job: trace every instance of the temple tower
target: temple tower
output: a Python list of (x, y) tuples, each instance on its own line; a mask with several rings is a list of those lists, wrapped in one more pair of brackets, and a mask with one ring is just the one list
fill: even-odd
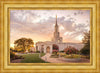
[(62, 37), (60, 37), (59, 31), (59, 27), (57, 23), (57, 17), (56, 15), (56, 20), (54, 33), (53, 40), (53, 41), (58, 43), (62, 42)]

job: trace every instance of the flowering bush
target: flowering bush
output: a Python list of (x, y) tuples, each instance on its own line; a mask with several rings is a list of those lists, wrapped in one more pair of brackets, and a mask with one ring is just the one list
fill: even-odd
[(58, 50), (59, 49), (58, 45), (54, 44), (53, 45), (53, 50)]
[(66, 48), (65, 47), (64, 52), (67, 54), (78, 54), (80, 52), (75, 48), (70, 46)]
[(15, 54), (14, 52), (10, 51), (10, 60), (20, 59), (24, 59), (24, 57), (16, 55)]
[(53, 52), (58, 52), (58, 50), (53, 50)]
[(56, 56), (58, 51), (58, 50), (53, 50), (53, 52)]
[(55, 44), (53, 44), (53, 52), (56, 56), (57, 54), (58, 50), (59, 52), (59, 47)]

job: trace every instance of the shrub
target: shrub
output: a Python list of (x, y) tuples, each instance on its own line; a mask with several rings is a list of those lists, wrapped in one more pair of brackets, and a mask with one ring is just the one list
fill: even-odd
[(36, 53), (40, 53), (40, 51), (36, 51)]
[(15, 53), (14, 52), (10, 52), (10, 58), (11, 60), (20, 59), (24, 59), (24, 57), (22, 56), (15, 55)]
[(59, 50), (59, 47), (55, 44), (53, 44), (53, 50)]
[(58, 45), (54, 44), (53, 45), (53, 52), (56, 56), (58, 54), (56, 53), (60, 50), (59, 49)]
[(62, 52), (59, 53), (60, 57), (63, 57), (67, 54), (63, 53), (60, 53)]
[(75, 48), (70, 46), (66, 48), (65, 47), (64, 52), (67, 54), (78, 54), (80, 52)]
[(12, 52), (10, 52), (10, 58), (13, 59), (15, 58), (15, 54)]
[(86, 46), (84, 47), (80, 50), (81, 53), (85, 55), (89, 55), (90, 53), (90, 48), (87, 48)]
[(53, 50), (53, 52), (56, 56), (58, 51), (58, 50)]

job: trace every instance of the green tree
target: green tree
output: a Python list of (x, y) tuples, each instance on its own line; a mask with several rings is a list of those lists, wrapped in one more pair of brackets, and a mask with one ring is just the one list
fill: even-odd
[(17, 47), (22, 48), (22, 50), (26, 51), (26, 48), (29, 47), (34, 44), (33, 40), (29, 38), (21, 38), (19, 39), (14, 42), (16, 48)]
[(84, 36), (83, 40), (82, 40), (85, 45), (84, 46), (80, 51), (82, 54), (86, 55), (90, 55), (90, 30), (89, 32), (85, 32), (84, 35)]

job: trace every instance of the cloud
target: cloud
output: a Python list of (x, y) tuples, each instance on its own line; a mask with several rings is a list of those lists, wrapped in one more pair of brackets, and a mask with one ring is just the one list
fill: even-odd
[[(49, 38), (50, 40), (53, 35), (54, 30), (54, 26), (56, 19), (56, 18), (52, 16), (52, 13), (51, 16), (47, 15), (51, 13), (52, 11), (52, 9), (49, 13), (48, 9), (47, 11), (41, 12), (33, 10), (11, 10), (10, 15), (10, 24), (11, 36), (14, 40), (15, 39), (18, 37), (25, 36), (27, 36), (25, 35), (30, 36), (35, 38), (33, 39), (38, 39), (34, 37), (36, 37), (43, 39), (46, 39), (47, 37), (47, 41)], [(86, 18), (86, 17), (84, 17), (83, 18), (80, 16), (77, 15), (71, 16), (72, 14), (67, 12), (68, 14), (67, 16), (65, 11), (65, 15), (62, 15), (61, 17), (59, 10), (58, 12), (60, 16), (60, 17), (57, 18), (57, 22), (59, 26), (60, 34), (63, 38), (63, 39), (67, 41), (69, 39), (71, 42), (72, 40), (75, 41), (75, 37), (76, 38), (80, 37), (83, 33), (84, 32), (88, 30), (89, 30), (90, 24), (88, 24), (87, 25), (87, 20), (89, 22), (89, 18), (88, 18), (85, 20), (84, 18)], [(85, 12), (87, 11), (83, 12), (81, 10), (80, 14), (82, 15), (85, 14), (89, 14), (88, 10), (87, 12)], [(44, 13), (46, 13), (47, 17), (46, 18)], [(81, 22), (83, 19), (86, 23), (84, 22)], [(76, 20), (80, 20), (80, 23), (79, 21)], [(90, 17), (88, 15), (87, 17)], [(17, 35), (17, 36), (16, 38), (16, 33)], [(44, 18), (43, 16), (44, 14)], [(68, 19), (67, 17), (68, 15)], [(14, 32), (15, 30), (15, 34)], [(77, 12), (78, 14), (78, 11)], [(74, 15), (74, 12), (73, 13)]]
[(40, 17), (41, 16), (36, 15), (33, 11), (27, 10), (11, 10), (10, 13), (10, 20), (13, 21), (21, 23), (31, 23)]

